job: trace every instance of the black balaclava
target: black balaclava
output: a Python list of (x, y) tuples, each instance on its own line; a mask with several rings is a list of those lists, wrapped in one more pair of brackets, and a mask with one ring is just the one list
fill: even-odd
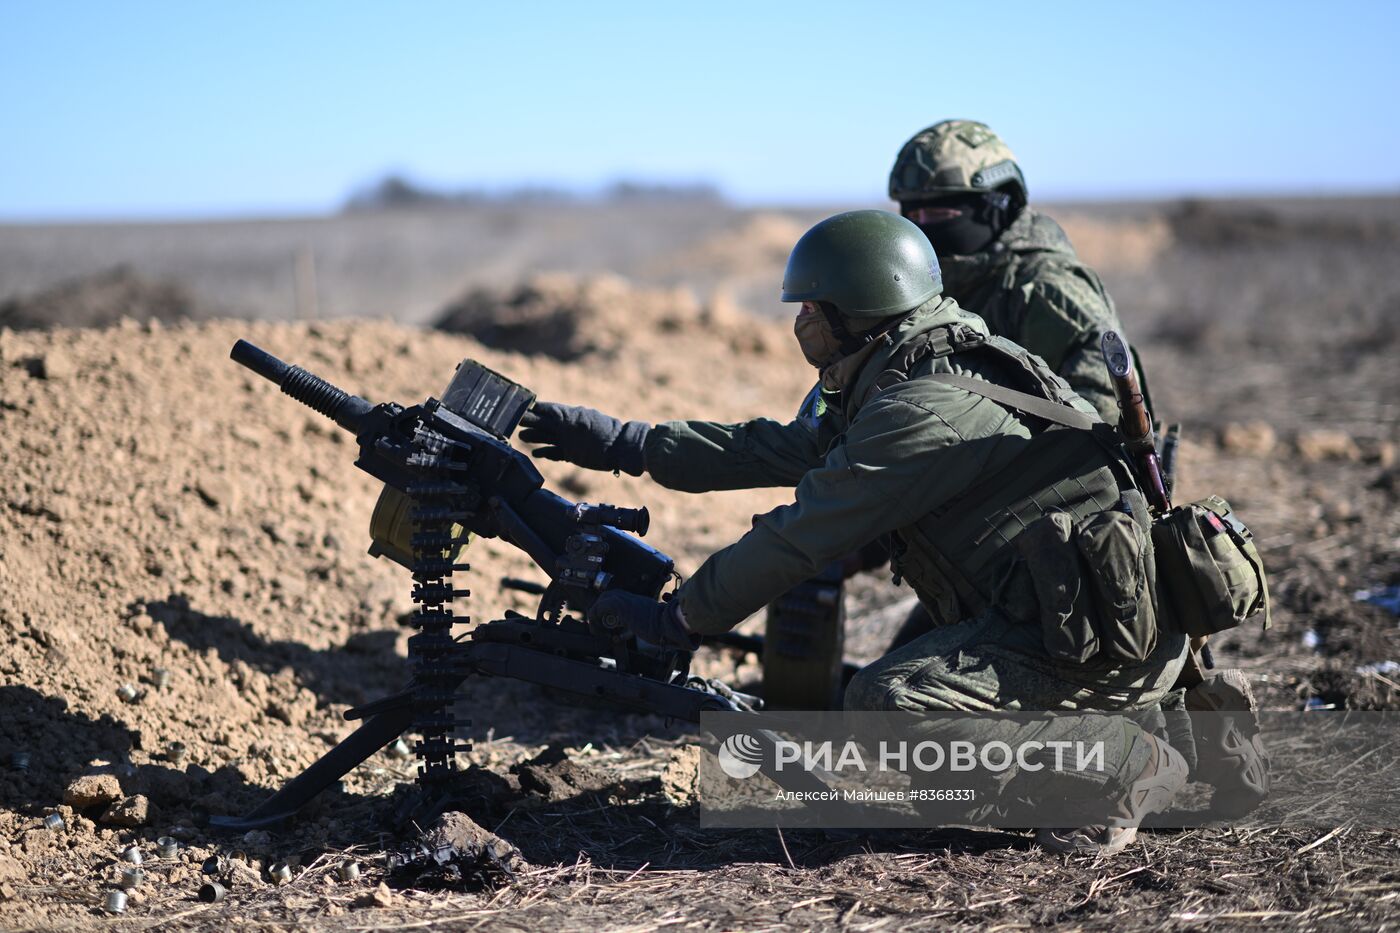
[[(1019, 211), (1011, 196), (1002, 190), (968, 192), (900, 205), (902, 213), (920, 227), (939, 256), (965, 256), (983, 251), (996, 241), (1015, 218)], [(924, 208), (949, 210), (957, 213), (945, 219), (927, 220), (919, 218), (919, 212)]]

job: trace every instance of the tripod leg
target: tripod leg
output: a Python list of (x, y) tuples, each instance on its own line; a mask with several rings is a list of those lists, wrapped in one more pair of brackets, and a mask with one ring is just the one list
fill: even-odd
[(211, 818), (210, 825), (215, 828), (232, 831), (244, 831), (266, 827), (290, 817), (309, 801), (401, 734), (413, 724), (416, 712), (412, 705), (379, 713), (366, 721), (350, 735), (244, 817), (218, 816)]

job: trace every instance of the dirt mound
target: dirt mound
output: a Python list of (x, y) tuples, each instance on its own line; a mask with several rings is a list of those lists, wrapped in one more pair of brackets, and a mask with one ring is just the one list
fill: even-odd
[(776, 349), (782, 337), (769, 326), (763, 326), (720, 301), (703, 307), (688, 289), (640, 289), (615, 276), (580, 278), (556, 274), (537, 277), (522, 285), (508, 289), (476, 288), (448, 306), (433, 324), (440, 330), (467, 335), (487, 347), (571, 362), (590, 355), (613, 359), (624, 351), (633, 357), (651, 353), (668, 354), (696, 339), (719, 340), (737, 351), (762, 355)]
[(760, 213), (748, 217), (734, 229), (714, 234), (695, 245), (664, 260), (671, 267), (689, 275), (706, 276), (747, 277), (756, 275), (769, 277), (775, 288), (791, 250), (808, 226), (793, 218), (778, 214)]
[[(353, 439), (227, 358), (240, 336), (372, 400), (418, 401), (441, 390), (460, 358), (473, 357), (551, 398), (595, 405), (629, 418), (785, 416), (801, 399), (811, 375), (783, 328), (762, 322), (708, 324), (703, 309), (607, 281), (562, 287), (586, 321), (623, 320), (649, 333), (627, 347), (590, 347), (584, 366), (492, 350), (463, 337), (381, 323), (293, 325), (229, 322), (0, 333), (0, 469), (8, 479), (0, 499), (0, 640), (7, 646), (0, 660), (0, 835), (26, 884), (41, 887), (82, 865), (83, 881), (65, 885), (62, 905), (41, 916), (81, 918), (99, 901), (120, 846), (172, 834), (189, 848), (178, 861), (186, 873), (160, 896), (189, 895), (213, 843), (202, 827), (206, 814), (244, 811), (350, 731), (340, 713), (402, 685), (406, 634), (394, 621), (409, 608), (407, 574), (364, 553), (376, 484), (353, 467)], [(650, 543), (672, 552), (686, 572), (787, 494), (764, 490), (698, 499), (638, 481), (542, 462), (551, 486), (569, 497), (651, 507)], [(617, 729), (657, 730), (618, 722), (582, 729), (597, 711), (573, 714), (520, 685), (495, 683), (470, 688), (479, 763), (500, 770), (572, 727), (602, 743)], [(316, 857), (316, 846), (355, 841), (374, 798), (411, 776), (409, 763), (385, 753), (348, 777), (344, 792), (323, 795), (291, 841), (260, 838), (243, 844), (256, 874), (270, 861)], [(492, 619), (508, 608), (534, 613), (530, 596), (494, 587), (503, 576), (539, 579), (528, 558), (496, 541), (480, 541), (471, 550), (475, 617)], [(116, 803), (141, 795), (147, 805), (121, 808), (135, 828), (99, 822), (114, 801), (62, 803), (70, 783), (85, 775), (112, 775)], [(40, 916), (0, 897), (2, 925), (24, 924)], [(67, 832), (45, 830), (42, 817), (61, 813)]]
[(675, 251), (655, 258), (643, 268), (644, 274), (666, 280), (683, 281), (703, 290), (712, 305), (742, 307), (758, 314), (776, 318), (787, 318), (790, 311), (777, 301), (785, 265), (793, 246), (816, 218), (804, 220), (775, 213), (761, 212), (740, 217), (729, 226)]
[(434, 825), (389, 858), (397, 883), (423, 887), (448, 887), (475, 890), (498, 888), (528, 866), (515, 847), (484, 829), (463, 812), (449, 811), (440, 815)]
[(57, 327), (109, 327), (126, 317), (139, 322), (152, 320), (166, 322), (211, 317), (206, 309), (200, 308), (191, 294), (181, 285), (172, 281), (148, 279), (137, 274), (129, 266), (119, 265), (100, 273), (68, 281), (32, 295), (13, 297), (0, 304), (0, 325), (18, 330)]

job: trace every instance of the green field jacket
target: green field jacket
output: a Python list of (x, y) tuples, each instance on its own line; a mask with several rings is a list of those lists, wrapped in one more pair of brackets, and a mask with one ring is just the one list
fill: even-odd
[(1122, 330), (1114, 305), (1098, 275), (1080, 261), (1062, 228), (1050, 218), (1027, 207), (991, 248), (970, 256), (940, 257), (945, 295), (984, 318), (993, 333), (1003, 336), (1036, 354), (1097, 409), (1104, 420), (1116, 424), (1119, 412), (1100, 348), (1100, 338), (1107, 329)]
[[(882, 534), (895, 532), (895, 566), (940, 623), (951, 623), (1022, 590), (1010, 578), (1015, 562), (1010, 543), (1027, 523), (1053, 507), (1079, 516), (1114, 506), (1120, 494), (1107, 456), (1087, 432), (1047, 431), (1045, 425), (975, 393), (920, 377), (936, 372), (966, 374), (1013, 386), (1028, 370), (1060, 400), (1090, 414), (1094, 410), (1033, 355), (989, 333), (984, 321), (947, 299), (935, 298), (903, 321), (821, 419), (799, 418), (784, 424), (764, 418), (737, 424), (677, 420), (654, 426), (646, 441), (646, 467), (655, 480), (670, 488), (693, 491), (794, 485), (795, 501), (755, 517), (750, 532), (706, 560), (678, 593), (688, 625), (700, 634), (726, 631), (802, 580)], [(995, 342), (1019, 362), (1009, 367), (1006, 357), (981, 350), (921, 359), (904, 379), (879, 389), (875, 386), (914, 343), (952, 324)]]

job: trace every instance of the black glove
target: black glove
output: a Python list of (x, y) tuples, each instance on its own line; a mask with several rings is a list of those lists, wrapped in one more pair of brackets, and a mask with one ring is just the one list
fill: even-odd
[(533, 452), (535, 457), (570, 462), (589, 469), (625, 472), (638, 477), (645, 471), (644, 446), (651, 425), (639, 421), (623, 422), (590, 408), (538, 401), (522, 416), (520, 438), (525, 442), (544, 445)]
[(692, 652), (699, 644), (700, 636), (689, 631), (680, 617), (678, 601), (660, 602), (622, 590), (609, 590), (601, 594), (587, 614), (589, 620), (610, 629), (625, 628), (639, 639), (654, 645)]

